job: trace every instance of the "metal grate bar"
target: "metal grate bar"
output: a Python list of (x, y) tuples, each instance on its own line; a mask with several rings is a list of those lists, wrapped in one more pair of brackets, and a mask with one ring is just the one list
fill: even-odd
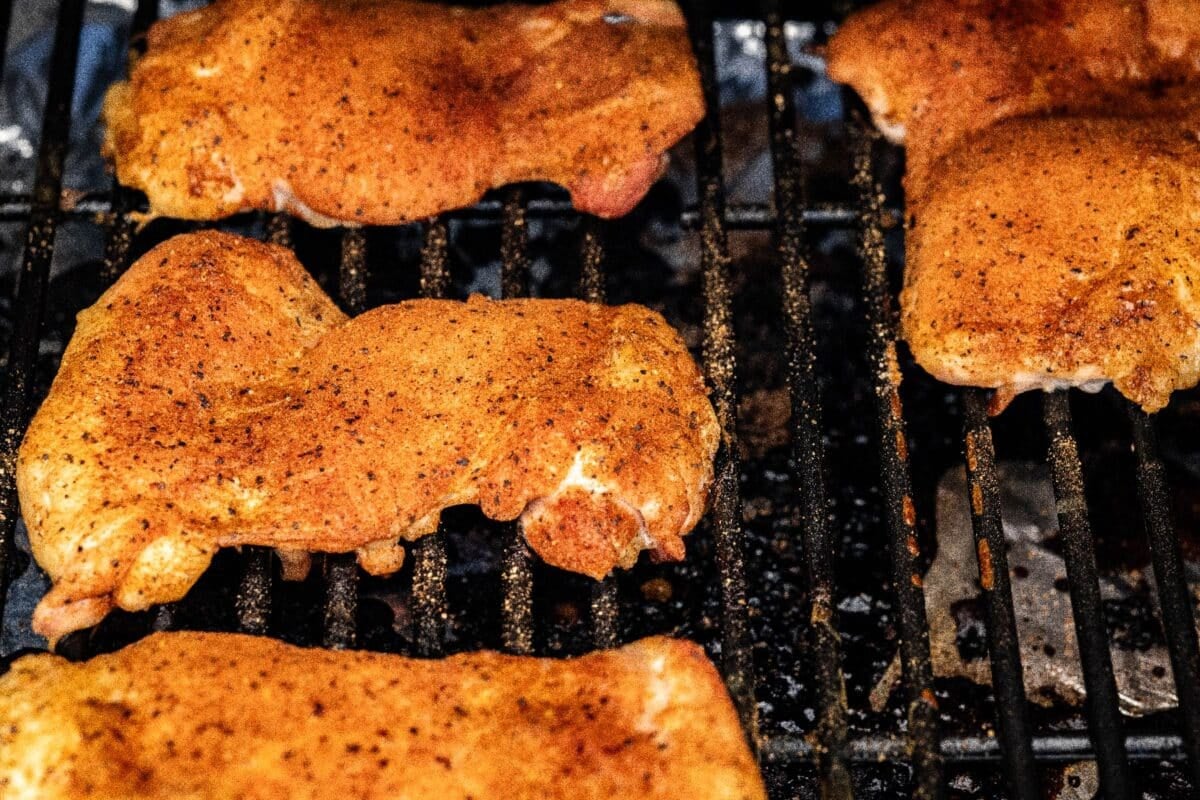
[(58, 220), (58, 208), (62, 185), (63, 166), (69, 143), (71, 107), (84, 5), (83, 0), (64, 0), (60, 8), (54, 43), (35, 181), (34, 195), (15, 304), (13, 332), (9, 347), (7, 376), (3, 391), (3, 406), (0, 410), (0, 620), (3, 616), (9, 582), (14, 532), (18, 514), (15, 476), (16, 456), (31, 410), (32, 378), (36, 365)]
[(235, 612), (239, 630), (244, 633), (263, 635), (269, 631), (271, 610), (272, 566), (272, 553), (270, 547), (248, 546), (243, 549), (243, 569), (238, 591), (235, 600)]
[[(235, 601), (235, 611), (239, 631), (263, 636), (269, 631), (272, 606), (273, 554), (270, 547), (249, 545), (242, 548), (242, 573)], [(268, 242), (285, 247), (291, 248), (291, 220), (284, 212), (268, 215), (265, 225)]]
[(867, 357), (873, 373), (875, 392), (875, 415), (879, 425), (881, 479), (886, 500), (893, 587), (897, 597), (900, 635), (900, 654), (907, 697), (908, 733), (916, 776), (915, 797), (933, 798), (942, 796), (942, 767), (938, 745), (937, 701), (933, 691), (933, 675), (916, 525), (916, 509), (913, 501), (907, 437), (900, 391), (902, 377), (897, 358), (894, 304), (888, 280), (882, 213), (882, 193), (874, 179), (872, 154), (875, 138), (863, 125), (855, 125), (855, 161), (853, 177), (863, 211), (861, 248), (864, 272), (864, 292), (869, 330)]
[(1179, 541), (1172, 521), (1164, 467), (1159, 455), (1157, 437), (1151, 418), (1134, 405), (1127, 404), (1137, 461), (1137, 479), (1144, 520), (1150, 545), (1157, 590), (1181, 713), (1183, 741), (1189, 762), (1191, 780), (1194, 787), (1200, 787), (1200, 650), (1198, 646), (1192, 597), (1187, 585)]
[[(128, 255), (136, 227), (130, 214), (139, 204), (139, 194), (114, 179), (110, 197), (111, 208), (108, 213), (101, 275), (108, 284), (116, 279), (128, 265)], [(158, 15), (158, 0), (140, 0), (137, 5), (132, 22), (129, 45), (131, 51), (145, 52), (145, 34)]]
[(322, 642), (324, 647), (334, 649), (347, 649), (355, 646), (357, 637), (356, 619), (358, 602), (357, 591), (358, 576), (356, 559), (353, 553), (329, 553), (324, 556), (323, 576), (326, 583)]
[(972, 520), (976, 542), (980, 580), (984, 603), (998, 728), (1011, 792), (1019, 800), (1035, 800), (1039, 798), (1028, 710), (1025, 695), (1007, 558), (1007, 544), (1002, 526), (999, 489), (992, 434), (988, 418), (986, 391), (968, 388), (964, 393), (965, 454)]
[(578, 293), (587, 302), (604, 304), (607, 298), (607, 293), (604, 270), (604, 254), (603, 235), (600, 220), (594, 217), (585, 217), (581, 223), (583, 230), (581, 246), (581, 272)]
[[(356, 642), (356, 627), (358, 599), (358, 574), (356, 558), (353, 553), (330, 553), (324, 557), (324, 576), (326, 583), (323, 636), (324, 646), (339, 649), (354, 647)], [(366, 305), (366, 245), (365, 234), (361, 228), (348, 228), (343, 231), (339, 272), (339, 295), (349, 315), (360, 314)]]
[(426, 658), (443, 655), (448, 619), (446, 595), (446, 584), (448, 563), (445, 545), (445, 528), (440, 524), (435, 534), (422, 537), (413, 544), (414, 568), (412, 583), (412, 596), (415, 614), (417, 652)]
[[(777, 226), (778, 220), (771, 206), (757, 203), (729, 204), (723, 219), (728, 230), (772, 230)], [(838, 204), (822, 204), (805, 208), (800, 212), (804, 222), (808, 225), (842, 227), (856, 224), (860, 216), (859, 210), (853, 206)], [(504, 203), (487, 199), (471, 207), (447, 212), (445, 218), (471, 226), (492, 226), (504, 224)], [(569, 201), (534, 199), (525, 206), (526, 215), (532, 219), (561, 219), (576, 213)], [(62, 213), (75, 217), (89, 217), (110, 213), (114, 210), (111, 198), (106, 195), (89, 194), (77, 200)], [(14, 222), (27, 220), (31, 211), (31, 202), (27, 196), (0, 194), (0, 222)], [(678, 218), (681, 227), (688, 231), (698, 230), (702, 222), (699, 209), (693, 206), (684, 209)], [(137, 200), (130, 210), (145, 211), (147, 206), (139, 194), (132, 193)], [(891, 208), (885, 212), (896, 220), (901, 218), (899, 209)]]
[(343, 230), (341, 245), (341, 259), (339, 269), (339, 295), (349, 314), (353, 316), (362, 313), (366, 306), (367, 275), (366, 268), (366, 238), (362, 228), (347, 228)]
[(289, 249), (293, 248), (292, 231), (292, 222), (290, 216), (285, 213), (273, 213), (267, 216), (265, 227), (265, 231), (269, 242)]
[(6, 2), (0, 5), (0, 76), (4, 75), (4, 69), (6, 65), (6, 55), (8, 38), (11, 25), (12, 13), (14, 2)]
[(446, 298), (450, 288), (450, 274), (448, 262), (448, 225), (444, 219), (434, 219), (427, 226), (421, 254), (420, 273), (420, 295), (426, 298)]
[(526, 297), (529, 293), (529, 262), (527, 252), (527, 215), (523, 193), (519, 187), (514, 187), (507, 191), (503, 209), (503, 225), (501, 233), (501, 296), (505, 298)]
[(151, 627), (154, 632), (162, 632), (171, 630), (177, 628), (177, 604), (173, 602), (160, 605), (155, 608), (154, 618)]
[(1091, 737), (1095, 744), (1102, 795), (1111, 800), (1132, 796), (1124, 745), (1123, 730), (1098, 578), (1093, 538), (1088, 518), (1085, 492), (1077, 445), (1073, 436), (1069, 397), (1065, 391), (1043, 395), (1044, 422), (1049, 442), (1049, 460), (1056, 499), (1059, 529), (1062, 536), (1072, 610), (1086, 689), (1086, 707)]
[[(606, 302), (607, 294), (605, 285), (603, 236), (600, 221), (594, 217), (585, 217), (581, 222), (582, 233), (581, 250), (581, 269), (578, 292), (581, 298), (588, 302), (602, 304)], [(609, 575), (592, 587), (590, 602), (590, 611), (594, 646), (605, 650), (617, 646), (620, 640), (619, 628), (620, 620), (618, 589), (615, 577)]]
[[(415, 614), (417, 651), (426, 658), (443, 654), (448, 615), (446, 594), (447, 560), (444, 523), (439, 523), (437, 534), (422, 537), (412, 547), (414, 558), (412, 593)], [(420, 274), (420, 289), (422, 298), (444, 298), (449, 287), (448, 254), (448, 230), (444, 220), (433, 220), (427, 227), (421, 255)]]
[(792, 451), (796, 466), (795, 483), (801, 497), (802, 527), (810, 597), (810, 635), (814, 651), (819, 710), (817, 737), (822, 751), (819, 762), (825, 796), (848, 797), (852, 795), (851, 779), (843, 756), (847, 740), (847, 707), (841, 657), (841, 642), (835, 621), (833, 563), (836, 546), (829, 527), (829, 502), (826, 489), (821, 397), (815, 373), (816, 365), (805, 226), (797, 212), (805, 203), (805, 178), (795, 130), (795, 113), (790, 75), (791, 65), (783, 35), (783, 21), (777, 2), (770, 2), (767, 14), (767, 50), (768, 116), (776, 203), (781, 224), (775, 235), (783, 287), (783, 306), (788, 344), (788, 383), (791, 402)]
[[(1092, 759), (1094, 751), (1092, 741), (1085, 732), (1044, 734), (1033, 737), (1031, 749), (1040, 764), (1077, 762)], [(974, 735), (946, 735), (941, 738), (939, 751), (944, 759), (957, 764), (980, 763), (1004, 763), (1003, 742), (993, 737)], [(847, 745), (847, 759), (855, 763), (870, 764), (907, 759), (908, 746), (904, 740), (887, 734), (869, 734), (855, 737)], [(1131, 759), (1142, 761), (1182, 760), (1185, 756), (1183, 742), (1179, 736), (1158, 734), (1139, 734), (1124, 737), (1124, 746)], [(770, 763), (784, 763), (794, 761), (812, 762), (817, 757), (812, 743), (798, 735), (767, 738), (762, 747), (763, 759)]]
[(129, 214), (127, 190), (118, 184), (113, 189), (113, 212), (106, 230), (103, 259), (101, 267), (101, 277), (109, 284), (117, 278), (128, 265), (128, 256), (135, 230), (135, 226)]
[[(532, 564), (528, 548), (517, 522), (504, 524), (504, 549), (501, 568), (502, 590), (502, 644), (507, 651), (518, 654), (530, 654), (533, 649)], [(529, 263), (527, 251), (527, 227), (523, 193), (518, 186), (508, 190), (504, 206), (504, 223), (501, 236), (501, 297), (508, 298), (528, 296)]]
[[(112, 213), (108, 215), (105, 231), (104, 251), (100, 274), (110, 284), (128, 268), (129, 255), (136, 227), (129, 213), (137, 206), (138, 194), (114, 180), (111, 192)], [(131, 26), (130, 50), (144, 51), (145, 32), (158, 16), (157, 1), (145, 0), (138, 3)], [(157, 607), (152, 625), (153, 631), (166, 631), (176, 627), (177, 603), (168, 603)]]
[(728, 688), (753, 746), (757, 747), (757, 711), (744, 568), (742, 518), (737, 451), (734, 334), (729, 270), (730, 264), (724, 219), (724, 200), (719, 98), (717, 89), (713, 45), (713, 22), (704, 3), (692, 3), (688, 23), (698, 63), (707, 112), (695, 131), (698, 192), (700, 198), (704, 312), (703, 360), (721, 430), (723, 447), (717, 458), (712, 516), (717, 565), (720, 572), (722, 616), (722, 666)]

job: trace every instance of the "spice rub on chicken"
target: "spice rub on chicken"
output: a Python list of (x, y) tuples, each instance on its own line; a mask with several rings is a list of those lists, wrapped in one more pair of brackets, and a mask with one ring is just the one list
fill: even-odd
[(1166, 405), (1172, 390), (1194, 386), (1200, 377), (1200, 311), (1191, 293), (1200, 276), (1200, 218), (1195, 209), (1200, 183), (1200, 94), (1200, 17), (1193, 3), (1173, 0), (887, 0), (850, 18), (829, 46), (829, 72), (862, 94), (883, 132), (906, 146), (907, 257), (901, 328), (918, 364), (943, 381), (998, 389), (994, 409), (1022, 390), (1076, 387), (1095, 390), (1108, 382), (1150, 412)]
[(666, 151), (693, 128), (704, 112), (697, 70), (682, 15), (673, 0), (565, 0), (542, 6), (515, 4), (473, 10), (412, 0), (355, 0), (335, 4), (318, 0), (216, 0), (212, 5), (163, 20), (149, 30), (147, 53), (133, 64), (129, 80), (113, 86), (106, 100), (107, 145), (119, 182), (146, 192), (152, 215), (208, 220), (254, 209), (288, 210), (314, 224), (397, 224), (472, 204), (489, 189), (507, 183), (543, 180), (563, 184), (578, 209), (607, 218), (630, 211), (663, 171)]
[(370, 799), (514, 798), (518, 800), (604, 800), (624, 796), (650, 800), (766, 800), (763, 785), (722, 682), (698, 644), (659, 637), (565, 661), (476, 652), (437, 660), (419, 660), (381, 653), (303, 649), (270, 639), (230, 634), (180, 632), (155, 634), (120, 651), (77, 664), (47, 653), (20, 658), (0, 681), (0, 797), (11, 798), (255, 798), (261, 800), (344, 797)]
[(919, 364), (946, 382), (998, 388), (997, 406), (1023, 390), (1074, 387), (1097, 389), (1110, 380), (1121, 393), (1151, 412), (1165, 406), (1173, 390), (1195, 386), (1200, 376), (1200, 139), (1180, 119), (1075, 118), (1011, 119), (969, 136), (941, 160), (925, 194), (912, 199), (918, 218), (908, 233), (908, 265), (902, 299), (902, 330)]
[(852, 15), (830, 41), (827, 54), (829, 77), (853, 87), (868, 105), (877, 127), (894, 142), (906, 144), (906, 188), (916, 191), (937, 160), (966, 135), (1013, 116), (1100, 112), (1114, 108), (1125, 114), (1130, 103), (1151, 111), (1144, 93), (1182, 82), (1200, 71), (1200, 16), (1193, 0), (885, 0)]
[(146, 254), (80, 318), (49, 394), (30, 426), (18, 455), (17, 484), (34, 554), (54, 584), (34, 614), (34, 628), (52, 639), (97, 622), (114, 606), (134, 610), (183, 597), (220, 547), (257, 543), (288, 552), (357, 552), (361, 566), (375, 574), (397, 570), (404, 553), (397, 542), (435, 532), (442, 508), (474, 503), (495, 520), (519, 519), (527, 542), (548, 563), (598, 578), (650, 548), (659, 559), (682, 559), (683, 540), (704, 512), (720, 433), (702, 377), (678, 334), (655, 312), (637, 305), (610, 307), (568, 300), (407, 301), (346, 319), (287, 250), (228, 234), (206, 232), (175, 237)]

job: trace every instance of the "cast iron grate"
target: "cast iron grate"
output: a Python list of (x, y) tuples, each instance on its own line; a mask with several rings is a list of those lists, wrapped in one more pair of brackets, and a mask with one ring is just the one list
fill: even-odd
[[(853, 162), (848, 203), (812, 203), (794, 102), (796, 78), (785, 35), (785, 20), (816, 22), (826, 32), (825, 17), (769, 0), (757, 19), (765, 21), (769, 140), (775, 203), (726, 203), (713, 10), (699, 3), (688, 12), (709, 113), (694, 135), (697, 202), (676, 213), (681, 230), (698, 232), (700, 242), (702, 359), (724, 435), (709, 523), (711, 564), (683, 575), (717, 582), (715, 644), (727, 685), (778, 796), (875, 794), (855, 777), (882, 760), (904, 762), (897, 795), (943, 796), (949, 765), (998, 761), (1014, 798), (1040, 797), (1038, 763), (1095, 760), (1106, 797), (1131, 796), (1134, 760), (1186, 760), (1193, 785), (1200, 786), (1200, 662), (1192, 605), (1152, 419), (1128, 407), (1140, 503), (1180, 705), (1175, 731), (1130, 731), (1118, 708), (1079, 453), (1067, 393), (1046, 395), (1042, 412), (1087, 696), (1086, 727), (1036, 731), (1025, 697), (998, 493), (996, 458), (985, 393), (973, 389), (955, 393), (965, 425), (962, 433), (994, 690), (995, 733), (941, 733), (922, 583), (923, 556), (905, 420), (887, 235), (894, 221), (877, 178), (877, 136), (856, 116), (845, 132)], [(816, 227), (847, 229), (857, 237), (883, 519), (903, 686), (902, 722), (892, 730), (864, 730), (850, 721), (835, 580), (839, 544), (828, 485), (827, 440), (815, 335), (810, 249)], [(728, 235), (744, 230), (772, 236), (791, 410), (791, 464), (804, 583), (803, 630), (792, 632), (812, 669), (806, 684), (815, 708), (809, 723), (788, 726), (756, 699), (756, 669), (765, 680), (755, 640), (758, 575), (747, 570), (737, 422), (739, 403), (735, 269)], [(40, 390), (35, 379), (56, 233), (62, 219), (103, 218), (107, 237), (98, 273), (107, 285), (127, 267), (140, 237), (130, 216), (141, 199), (123, 188), (78, 199), (67, 208), (60, 201), (84, 0), (62, 0), (33, 194), (0, 197), (0, 220), (27, 225), (0, 418), (0, 614), (11, 575), (18, 512), (13, 469), (16, 450)], [(455, 226), (499, 227), (500, 296), (523, 296), (530, 292), (529, 222), (574, 219), (578, 235), (576, 296), (605, 301), (611, 224), (580, 217), (558, 197), (531, 197), (517, 186), (466, 211), (452, 212), (420, 226), (418, 294), (427, 297), (452, 296), (451, 245)], [(413, 546), (409, 590), (413, 636), (397, 649), (432, 657), (449, 650), (457, 622), (449, 587), (451, 519)], [(514, 653), (539, 652), (538, 568), (513, 525), (491, 525), (503, 543), (496, 564), (498, 645)], [(281, 590), (270, 550), (248, 546), (239, 557), (230, 614), (204, 624), (270, 635), (289, 600)], [(320, 643), (328, 647), (376, 646), (360, 637), (360, 577), (351, 557), (328, 556), (321, 563)], [(589, 646), (606, 647), (629, 638), (630, 617), (619, 577), (599, 583), (566, 582), (587, 610)], [(370, 304), (368, 257), (375, 231), (343, 229), (333, 289), (346, 310), (360, 312)], [(291, 219), (269, 214), (259, 227), (272, 242), (298, 247)], [(188, 624), (171, 605), (151, 614), (142, 632)], [(143, 33), (155, 16), (155, 2), (141, 2), (133, 28)], [(0, 40), (7, 37), (9, 15), (0, 13)], [(75, 654), (105, 646), (92, 641)]]

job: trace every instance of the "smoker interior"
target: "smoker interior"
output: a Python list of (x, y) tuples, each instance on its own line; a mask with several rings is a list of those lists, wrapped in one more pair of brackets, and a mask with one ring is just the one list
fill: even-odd
[[(1020, 397), (1001, 417), (988, 419), (986, 393), (938, 384), (916, 367), (896, 340), (896, 293), (902, 256), (902, 154), (878, 141), (853, 97), (829, 93), (818, 51), (847, 4), (688, 9), (711, 114), (674, 152), (675, 167), (633, 214), (610, 223), (579, 216), (555, 187), (531, 184), (498, 191), (475, 208), (400, 228), (318, 230), (279, 215), (242, 215), (219, 226), (287, 244), (348, 312), (416, 296), (465, 297), (470, 291), (641, 303), (661, 311), (682, 333), (705, 369), (728, 444), (719, 456), (713, 505), (680, 564), (641, 564), (600, 584), (535, 563), (511, 526), (489, 522), (474, 508), (452, 508), (437, 535), (414, 544), (402, 573), (384, 580), (360, 575), (350, 557), (324, 556), (303, 583), (284, 583), (269, 551), (224, 551), (190, 595), (176, 604), (137, 614), (121, 612), (61, 642), (58, 651), (76, 659), (111, 650), (160, 629), (243, 630), (307, 645), (365, 648), (425, 656), (483, 648), (561, 657), (663, 631), (700, 641), (721, 666), (775, 797), (1061, 797), (1098, 777), (1114, 797), (1138, 787), (1156, 797), (1189, 797), (1200, 783), (1200, 668), (1187, 573), (1200, 506), (1195, 393), (1183, 393), (1152, 420), (1111, 392)], [(28, 609), (18, 590), (39, 576), (22, 547), (12, 468), (22, 432), (52, 378), (75, 319), (140, 253), (195, 224), (160, 218), (139, 231), (129, 216), (145, 199), (118, 186), (60, 203), (83, 1), (61, 3), (32, 191), (0, 196), (0, 223), (20, 232), (20, 275), (3, 275), (6, 358), (0, 432), (6, 658), (21, 650)], [(1018, 642), (1003, 527), (1001, 465), (1012, 460), (1049, 465), (1057, 500), (1060, 547), (1089, 702), (1027, 703), (1021, 679), (1033, 656)], [(978, 563), (963, 565), (984, 580), (971, 604), (973, 636), (956, 641), (962, 658), (990, 665), (991, 687), (956, 676), (933, 679), (923, 577), (937, 551), (939, 481), (964, 463)], [(1153, 646), (1167, 649), (1179, 707), (1135, 718), (1119, 712), (1110, 652)], [(1128, 568), (1153, 574), (1154, 595), (1136, 607), (1101, 598), (1097, 577)], [(736, 59), (760, 62), (766, 96), (724, 103), (720, 79)], [(157, 11), (149, 0), (140, 3), (133, 30), (144, 30)]]

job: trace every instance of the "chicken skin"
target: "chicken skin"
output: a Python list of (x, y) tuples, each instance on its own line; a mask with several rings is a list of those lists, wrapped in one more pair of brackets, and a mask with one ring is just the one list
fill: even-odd
[(128, 81), (114, 85), (106, 99), (107, 145), (119, 182), (147, 193), (151, 214), (205, 221), (252, 209), (288, 210), (314, 224), (397, 224), (472, 204), (490, 188), (513, 182), (545, 180), (566, 186), (579, 210), (605, 217), (623, 216), (640, 200), (665, 167), (665, 152), (694, 127), (704, 112), (698, 75), (682, 15), (673, 0), (564, 0), (544, 6), (504, 5), (475, 10), (408, 0), (356, 0), (339, 4), (310, 0), (218, 0), (212, 5), (164, 20), (150, 28), (147, 53), (134, 64)]
[(1200, 13), (1182, 0), (887, 0), (852, 17), (829, 45), (829, 73), (859, 91), (885, 134), (906, 145), (907, 257), (901, 328), (917, 362), (939, 380), (998, 389), (993, 408), (1000, 409), (1019, 391), (1073, 387), (1096, 390), (1108, 383), (1150, 412), (1165, 406), (1172, 392), (1200, 381), (1200, 310), (1192, 296), (1192, 284), (1200, 279), (1200, 220), (1195, 209), (1200, 183), (1200, 100), (1194, 82), (1200, 67)]
[(902, 300), (902, 331), (919, 363), (942, 381), (998, 388), (997, 407), (1021, 391), (1075, 386), (1096, 390), (1110, 380), (1120, 392), (1150, 412), (1164, 407), (1174, 390), (1194, 386), (1200, 374), (1200, 139), (1178, 119), (1076, 118), (1010, 119), (970, 136), (941, 160), (924, 196), (915, 199), (918, 217), (908, 234), (908, 268)]
[(0, 681), (0, 796), (13, 799), (236, 798), (263, 800), (342, 797), (423, 800), (466, 797), (541, 800), (634, 797), (646, 799), (765, 800), (764, 788), (721, 680), (698, 644), (659, 637), (565, 661), (475, 652), (438, 660), (416, 660), (388, 654), (303, 649), (269, 639), (232, 634), (157, 633), (120, 651), (77, 664), (46, 653), (20, 658)]
[(1192, 77), (1200, 68), (1200, 19), (1192, 0), (885, 0), (851, 16), (828, 44), (829, 77), (853, 87), (867, 104), (879, 129), (894, 142), (906, 144), (907, 190), (916, 193), (936, 161), (965, 136), (1009, 117), (1125, 109), (1127, 101), (1149, 110), (1142, 93)]
[(396, 570), (404, 554), (397, 542), (435, 532), (442, 508), (472, 502), (495, 520), (519, 519), (527, 542), (549, 564), (599, 578), (618, 565), (629, 566), (644, 548), (663, 559), (682, 559), (685, 536), (704, 514), (720, 433), (702, 377), (678, 334), (656, 313), (638, 305), (611, 307), (566, 300), (408, 301), (346, 319), (287, 250), (229, 234), (206, 232), (175, 237), (146, 254), (80, 318), (48, 397), (35, 416), (18, 453), (17, 484), (34, 554), (54, 583), (33, 617), (35, 629), (52, 639), (97, 622), (115, 605), (132, 611), (183, 597), (220, 547), (254, 544), (295, 551), (357, 552), (360, 565), (375, 575)]

